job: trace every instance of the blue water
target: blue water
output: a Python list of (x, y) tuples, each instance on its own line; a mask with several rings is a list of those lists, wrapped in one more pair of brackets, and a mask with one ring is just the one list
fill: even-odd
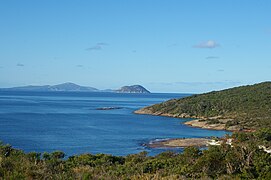
[[(21, 149), (27, 152), (33, 151), (42, 152), (51, 152), (57, 150), (62, 150), (68, 155), (87, 153), (104, 153), (116, 155), (125, 155), (147, 151), (151, 156), (166, 150), (162, 148), (158, 149), (147, 148), (141, 145), (157, 139), (188, 137), (222, 136), (227, 132), (223, 131), (206, 130), (197, 128), (192, 128), (181, 124), (185, 119), (162, 117), (147, 115), (137, 115), (132, 112), (140, 108), (174, 98), (178, 98), (188, 96), (187, 94), (128, 94), (106, 93), (62, 92), (2, 92), (0, 94), (0, 139), (5, 143), (10, 143), (13, 147)], [(102, 110), (96, 110), (103, 107), (119, 107), (122, 109)]]

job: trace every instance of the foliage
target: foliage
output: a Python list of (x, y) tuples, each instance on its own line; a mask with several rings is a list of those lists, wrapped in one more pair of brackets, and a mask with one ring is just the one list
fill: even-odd
[[(163, 114), (170, 115), (176, 117), (184, 117), (182, 116), (197, 118), (221, 117), (223, 119), (233, 119), (226, 123), (226, 127), (235, 126), (239, 126), (240, 128), (251, 129), (255, 130), (264, 127), (271, 127), (271, 82), (266, 82), (258, 84), (233, 88), (221, 91), (216, 91), (204, 94), (199, 95), (195, 95), (188, 97), (180, 99), (175, 99), (167, 101), (163, 103), (158, 104), (142, 109), (155, 114)], [(212, 121), (208, 120), (208, 123), (213, 124), (218, 123), (217, 119)]]
[(28, 153), (12, 148), (10, 145), (0, 144), (0, 179), (184, 179), (188, 178), (197, 179), (195, 178), (204, 179), (271, 179), (271, 155), (259, 149), (259, 145), (270, 145), (271, 141), (270, 137), (271, 133), (271, 129), (265, 128), (257, 131), (248, 133), (242, 132), (235, 132), (229, 138), (234, 138), (232, 146), (225, 144), (218, 146), (211, 146), (207, 149), (203, 150), (193, 147), (186, 148), (182, 153), (164, 152), (154, 157), (148, 156), (146, 152), (142, 152), (138, 154), (133, 154), (126, 156), (115, 156), (103, 154), (84, 154), (71, 156), (63, 160), (65, 154), (60, 151), (49, 153), (38, 153), (34, 152)]

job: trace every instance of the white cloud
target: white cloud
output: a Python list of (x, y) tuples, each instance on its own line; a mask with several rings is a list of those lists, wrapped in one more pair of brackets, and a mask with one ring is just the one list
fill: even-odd
[(208, 49), (216, 48), (220, 46), (219, 43), (218, 43), (213, 40), (207, 40), (209, 41), (202, 42), (198, 44), (193, 46), (195, 48), (210, 48)]
[(86, 49), (87, 51), (100, 50), (102, 49), (102, 46), (98, 45), (94, 45), (96, 46), (93, 46), (89, 48)]
[(176, 43), (172, 43), (174, 44), (171, 44), (167, 46), (168, 48), (178, 46), (178, 44)]
[(96, 45), (86, 49), (88, 51), (98, 50), (102, 50), (104, 46), (107, 46), (109, 44), (102, 42), (98, 42), (100, 43), (96, 43)]
[[(242, 85), (245, 85), (241, 82), (239, 81), (235, 81), (226, 80), (222, 81), (209, 81), (211, 82), (205, 81), (195, 81), (189, 82), (191, 81), (169, 82), (171, 83), (165, 82), (161, 82), (149, 83), (149, 87), (151, 88), (153, 92), (157, 91), (158, 92), (168, 92), (187, 93), (200, 93), (213, 91), (225, 89), (235, 87)], [(223, 73), (223, 70), (222, 72), (219, 73)]]
[(110, 44), (104, 42), (100, 42), (95, 45), (102, 46), (106, 46)]
[(175, 84), (183, 85), (196, 86), (211, 85), (234, 85), (242, 83), (238, 81), (215, 81), (213, 82), (175, 82)]
[(217, 56), (209, 56), (204, 59), (219, 59), (219, 57)]
[(20, 67), (24, 67), (24, 64), (18, 63), (16, 66)]

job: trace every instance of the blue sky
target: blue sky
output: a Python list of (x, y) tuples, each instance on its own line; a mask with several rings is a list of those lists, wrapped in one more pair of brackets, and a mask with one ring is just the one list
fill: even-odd
[(271, 80), (271, 0), (238, 0), (201, 0), (113, 0), (48, 0), (44, 1), (28, 0), (9, 0), (0, 2), (0, 87), (6, 87), (28, 85), (56, 84), (66, 82), (73, 82), (81, 85), (92, 86), (100, 89), (117, 88), (124, 85), (141, 84), (151, 91), (156, 92), (203, 92), (221, 89), (246, 84), (250, 84)]

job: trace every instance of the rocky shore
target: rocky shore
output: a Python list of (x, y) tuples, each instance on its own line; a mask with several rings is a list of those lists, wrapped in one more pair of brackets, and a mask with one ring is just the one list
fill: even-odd
[(122, 109), (122, 107), (103, 107), (99, 108), (96, 108), (96, 110), (109, 110)]
[(203, 147), (207, 146), (207, 145), (210, 140), (211, 139), (203, 138), (185, 138), (181, 139), (170, 139), (158, 141), (153, 141), (145, 145), (148, 147), (153, 148), (163, 148), (161, 147), (172, 148), (181, 147), (181, 148), (194, 146), (195, 147)]
[(207, 121), (199, 120), (191, 120), (193, 121), (188, 121), (183, 124), (185, 124), (193, 127), (197, 127), (206, 129), (221, 130), (225, 130), (226, 128), (225, 129), (225, 124), (208, 124)]
[(177, 118), (191, 118), (195, 120), (191, 120), (184, 122), (184, 124), (189, 126), (206, 129), (217, 130), (237, 131), (243, 130), (238, 126), (234, 125), (230, 126), (226, 126), (226, 123), (230, 121), (233, 121), (233, 119), (227, 118), (221, 116), (211, 117), (203, 117), (191, 116), (185, 113), (173, 115), (172, 114), (162, 113), (158, 111), (154, 113), (151, 110), (144, 108), (137, 110), (133, 113), (138, 114), (145, 114), (157, 116), (163, 116)]

